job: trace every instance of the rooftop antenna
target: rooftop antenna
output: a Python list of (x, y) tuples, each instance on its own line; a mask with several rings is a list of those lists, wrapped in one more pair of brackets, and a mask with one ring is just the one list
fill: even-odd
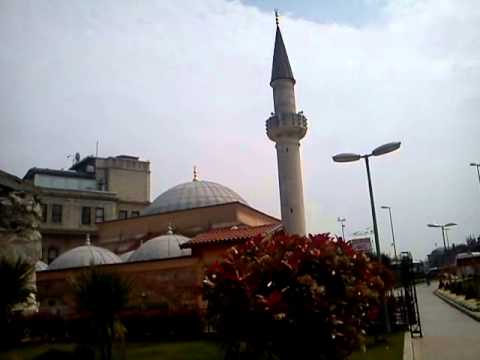
[(275, 16), (275, 20), (277, 28), (279, 25), (279, 14), (278, 9), (275, 8), (274, 10)]
[(198, 181), (198, 173), (197, 166), (194, 166), (193, 169), (193, 181)]

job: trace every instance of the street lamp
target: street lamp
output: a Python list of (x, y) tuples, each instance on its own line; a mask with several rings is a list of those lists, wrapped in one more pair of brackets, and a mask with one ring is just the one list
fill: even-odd
[(343, 241), (346, 241), (344, 231), (346, 218), (337, 217), (337, 222), (340, 222), (341, 224), (342, 233), (342, 237)]
[[(376, 250), (379, 263), (381, 263), (381, 256), (376, 216), (373, 193), (370, 170), (369, 161), (370, 156), (378, 156), (386, 154), (394, 151), (400, 148), (402, 142), (391, 142), (380, 146), (376, 148), (369, 154), (362, 155), (354, 153), (343, 153), (333, 156), (333, 160), (336, 162), (350, 162), (357, 161), (362, 158), (364, 158), (366, 167), (370, 198), (371, 207), (375, 242)], [(386, 331), (389, 333), (391, 331), (389, 318), (388, 314), (388, 310), (385, 300), (384, 303), (384, 310)]]
[(375, 242), (376, 250), (379, 261), (381, 261), (380, 244), (379, 246), (378, 232), (374, 200), (371, 178), (369, 162), (369, 158), (372, 156), (378, 156), (386, 154), (392, 152), (396, 150), (401, 147), (401, 142), (391, 142), (378, 147), (369, 154), (363, 155), (352, 153), (343, 153), (333, 156), (333, 160), (336, 162), (352, 162), (364, 158), (365, 160), (370, 197), (371, 207), (373, 222)]
[(389, 212), (390, 221), (392, 237), (392, 242), (394, 250), (394, 255), (396, 261), (397, 259), (396, 245), (395, 241), (393, 224), (391, 211), (391, 207), (387, 206), (381, 206), (382, 209), (387, 209)]
[(458, 225), (456, 223), (450, 222), (451, 223), (441, 224), (427, 224), (428, 227), (435, 228), (441, 228), (442, 232), (442, 237), (445, 251), (447, 251), (447, 248), (445, 236), (445, 232), (446, 228), (447, 228)]
[(476, 167), (479, 181), (480, 183), (480, 163), (470, 163), (470, 166), (475, 167)]

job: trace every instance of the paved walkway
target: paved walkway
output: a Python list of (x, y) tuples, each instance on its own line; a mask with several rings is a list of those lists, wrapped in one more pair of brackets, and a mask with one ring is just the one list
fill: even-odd
[(417, 290), (423, 333), (424, 337), (420, 339), (413, 339), (414, 360), (480, 360), (480, 322), (474, 320), (445, 302), (433, 294), (433, 290), (437, 288), (437, 283), (433, 283), (429, 286), (422, 284), (417, 286)]

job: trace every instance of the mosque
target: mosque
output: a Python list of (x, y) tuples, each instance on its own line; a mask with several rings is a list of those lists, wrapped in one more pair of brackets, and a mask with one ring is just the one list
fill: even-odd
[(38, 262), (37, 267), (37, 286), (41, 312), (52, 313), (68, 316), (74, 314), (66, 287), (69, 278), (88, 266), (93, 265), (124, 274), (134, 280), (136, 290), (133, 302), (150, 308), (161, 307), (173, 311), (185, 309), (201, 309), (203, 305), (201, 299), (200, 288), (205, 268), (232, 246), (255, 236), (271, 234), (278, 231), (302, 235), (306, 234), (300, 152), (300, 141), (307, 133), (307, 120), (303, 113), (296, 111), (294, 87), (295, 81), (277, 20), (271, 79), (270, 85), (273, 90), (274, 110), (266, 122), (267, 137), (276, 144), (281, 210), (281, 220), (252, 207), (244, 198), (228, 187), (211, 181), (200, 180), (195, 169), (192, 181), (174, 186), (160, 195), (148, 206), (141, 211), (140, 216), (107, 221), (98, 224), (98, 232), (94, 245), (87, 234), (84, 245), (76, 247), (61, 254), (48, 265)]

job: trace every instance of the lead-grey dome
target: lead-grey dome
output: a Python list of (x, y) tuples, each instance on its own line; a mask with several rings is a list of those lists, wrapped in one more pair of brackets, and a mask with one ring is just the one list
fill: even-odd
[(234, 202), (239, 202), (248, 205), (246, 201), (242, 197), (232, 190), (220, 184), (208, 181), (195, 180), (190, 182), (178, 185), (166, 191), (157, 197), (150, 206), (143, 210), (142, 214), (147, 215), (163, 213), (173, 211), (203, 207)]
[(128, 262), (142, 261), (171, 258), (191, 255), (191, 249), (181, 249), (180, 245), (191, 240), (189, 238), (181, 235), (173, 234), (169, 229), (169, 233), (151, 239), (142, 245), (128, 257)]
[(48, 267), (48, 265), (44, 262), (40, 260), (38, 260), (35, 264), (35, 271), (37, 272), (46, 270)]
[(81, 267), (93, 265), (112, 264), (122, 262), (120, 258), (110, 250), (88, 244), (71, 249), (62, 254), (50, 263), (47, 270), (54, 270)]

